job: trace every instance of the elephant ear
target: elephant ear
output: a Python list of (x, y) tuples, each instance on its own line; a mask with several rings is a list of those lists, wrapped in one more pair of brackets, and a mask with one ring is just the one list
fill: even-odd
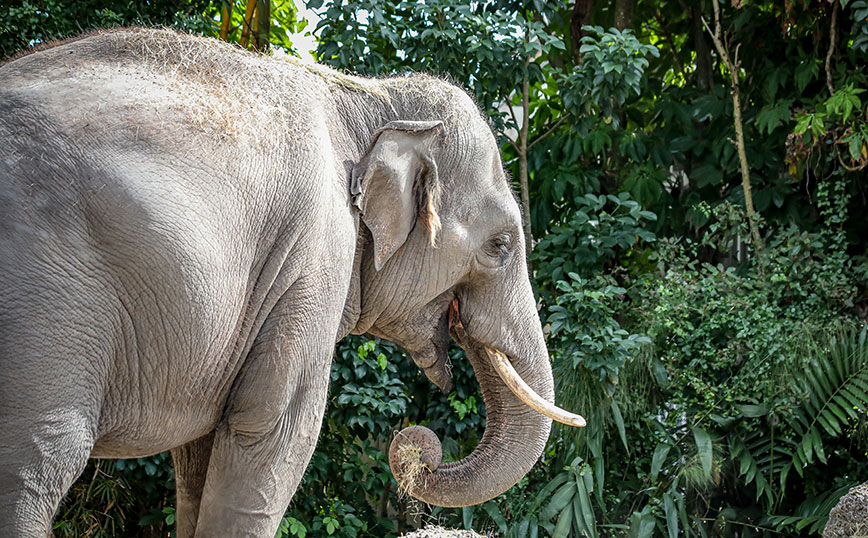
[(437, 143), (443, 125), (442, 121), (392, 121), (379, 129), (373, 134), (370, 146), (363, 157), (353, 168), (351, 190), (354, 205), (360, 210), (363, 221), (371, 232), (373, 238), (375, 268), (378, 272), (406, 240), (416, 223), (420, 203), (424, 203), (429, 233), (433, 238), (439, 225), (436, 208), (439, 198), (439, 181), (437, 167), (432, 155)]

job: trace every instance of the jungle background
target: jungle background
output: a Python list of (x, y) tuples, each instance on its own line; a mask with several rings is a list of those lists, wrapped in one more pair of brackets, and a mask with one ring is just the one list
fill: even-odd
[[(136, 24), (169, 26), (225, 39), (267, 54), (298, 54), (292, 36), (313, 31), (318, 62), (373, 77), (423, 71), (440, 75), (467, 89), (490, 119), (522, 203), (533, 273), (557, 384), (558, 405), (587, 416), (587, 429), (554, 428), (544, 458), (516, 487), (484, 505), (453, 510), (421, 506), (397, 492), (384, 454), (394, 433), (408, 424), (426, 424), (441, 436), (449, 460), (470, 452), (486, 424), (484, 406), (468, 363), (454, 351), (455, 391), (441, 395), (393, 344), (363, 337), (349, 337), (336, 346), (329, 403), (316, 452), (277, 536), (390, 537), (428, 522), (515, 537), (811, 536), (820, 534), (831, 507), (849, 487), (868, 480), (868, 346), (865, 326), (868, 292), (868, 181), (868, 0), (679, 0), (471, 1), (463, 0), (326, 2), (178, 0), (11, 0), (0, 5), (0, 56), (95, 27)], [(173, 474), (168, 454), (134, 460), (92, 461), (59, 508), (55, 536), (170, 536), (174, 526)], [(304, 8), (320, 14), (312, 25), (299, 15)]]

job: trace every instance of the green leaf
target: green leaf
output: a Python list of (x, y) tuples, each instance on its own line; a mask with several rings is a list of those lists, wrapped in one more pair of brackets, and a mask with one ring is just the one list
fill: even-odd
[(757, 114), (756, 121), (757, 127), (760, 132), (767, 131), (768, 135), (783, 122), (788, 121), (790, 117), (789, 107), (792, 105), (793, 99), (791, 99), (777, 101), (774, 105), (767, 105)]
[(542, 513), (543, 520), (549, 520), (556, 514), (562, 510), (572, 501), (573, 497), (576, 493), (576, 485), (575, 481), (570, 481), (562, 486), (552, 497), (544, 509)]
[(589, 492), (588, 488), (593, 488), (593, 479), (589, 469), (584, 465), (581, 470), (582, 476), (576, 481), (578, 494), (574, 502), (574, 508), (578, 508), (576, 515), (577, 520), (584, 529), (587, 536), (595, 536), (596, 534), (594, 509), (591, 504)]
[(651, 372), (656, 382), (660, 388), (664, 389), (668, 388), (670, 383), (668, 373), (665, 365), (659, 357), (653, 357), (650, 362)]
[(651, 513), (645, 512), (651, 508), (647, 506), (640, 512), (634, 512), (630, 517), (630, 528), (628, 536), (631, 538), (649, 538), (652, 536), (656, 526), (656, 522), (654, 517)]
[(475, 509), (475, 505), (473, 506), (468, 506), (462, 507), (462, 516), (464, 528), (466, 530), (472, 530), (472, 525)]
[(629, 454), (630, 450), (627, 442), (624, 422), (623, 417), (617, 404), (616, 400), (612, 399), (611, 402), (611, 408), (617, 429), (618, 429), (619, 435), (627, 453)]
[(507, 523), (496, 502), (492, 501), (484, 503), (483, 507), (486, 512), (495, 523), (501, 533), (505, 533), (508, 529)]
[(758, 405), (746, 404), (738, 404), (735, 406), (743, 416), (749, 418), (754, 418), (764, 416), (768, 414), (770, 409), (767, 404)]
[(723, 174), (717, 167), (710, 165), (701, 165), (691, 171), (690, 175), (691, 179), (695, 181), (699, 187), (704, 187), (719, 184), (723, 179)]
[(803, 92), (808, 83), (819, 73), (819, 60), (813, 57), (805, 56), (795, 70), (794, 79), (798, 88), (799, 92)]
[(826, 461), (822, 432), (833, 438), (843, 435), (849, 418), (857, 419), (859, 415), (854, 409), (865, 409), (868, 405), (868, 393), (864, 389), (868, 380), (868, 350), (862, 344), (868, 329), (840, 329), (832, 340), (829, 352), (818, 353), (795, 381), (795, 386), (806, 388), (809, 392), (789, 425), (802, 436), (797, 441), (796, 450), (791, 457), (797, 471), (802, 475), (802, 468), (813, 462), (813, 455), (822, 462)]
[(573, 507), (569, 505), (562, 509), (557, 519), (557, 522), (553, 533), (552, 534), (552, 538), (566, 538), (569, 534), (571, 529), (573, 517)]
[(655, 448), (653, 453), (650, 474), (650, 478), (652, 482), (656, 482), (658, 476), (664, 462), (671, 448), (670, 444), (659, 443)]
[(664, 494), (664, 512), (666, 520), (666, 525), (669, 538), (678, 538), (679, 531), (678, 520), (678, 512), (675, 501), (673, 499), (671, 491)]
[(699, 427), (694, 427), (693, 432), (697, 447), (697, 451), (703, 471), (707, 479), (711, 479), (712, 465), (712, 440), (708, 433), (703, 429)]

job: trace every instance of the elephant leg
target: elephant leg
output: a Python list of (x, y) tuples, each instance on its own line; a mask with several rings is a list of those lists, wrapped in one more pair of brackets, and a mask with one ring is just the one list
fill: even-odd
[(308, 288), (304, 293), (287, 292), (279, 301), (261, 330), (233, 385), (223, 419), (216, 430), (195, 536), (273, 536), (313, 453), (325, 408), (334, 338), (339, 322), (340, 309), (334, 309), (338, 315), (315, 318), (315, 295), (322, 305), (325, 294)]
[(51, 535), (51, 523), (62, 497), (84, 469), (93, 446), (92, 423), (85, 414), (74, 408), (57, 407), (44, 414), (27, 421), (9, 420), (8, 407), (0, 405), (0, 429), (3, 439), (0, 443), (0, 536), (15, 538), (43, 537)]
[[(50, 535), (51, 523), (63, 496), (85, 468), (97, 436), (101, 400), (102, 370), (99, 366), (106, 357), (80, 327), (96, 327), (96, 323), (81, 316), (77, 317), (61, 303), (40, 311), (48, 317), (41, 325), (31, 325), (27, 314), (0, 307), (0, 536), (28, 538)], [(34, 305), (41, 306), (39, 294), (34, 292), (27, 297)], [(70, 286), (72, 296), (78, 296), (74, 286)]]
[(204, 436), (188, 443), (171, 451), (175, 471), (176, 493), (176, 538), (194, 538), (199, 513), (202, 495), (214, 437), (212, 432)]

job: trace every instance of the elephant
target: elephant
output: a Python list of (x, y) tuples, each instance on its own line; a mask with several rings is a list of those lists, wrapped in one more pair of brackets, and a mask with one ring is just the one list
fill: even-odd
[[(520, 211), (503, 168), (496, 138), (471, 96), (452, 84), (425, 74), (368, 79), (297, 60), (252, 53), (224, 42), (165, 29), (126, 28), (89, 33), (12, 59), (0, 66), (0, 411), (0, 536), (17, 537), (47, 535), (58, 504), (90, 458), (132, 458), (170, 451), (177, 476), (177, 537), (273, 536), (314, 451), (325, 408), (334, 343), (349, 334), (370, 334), (399, 344), (433, 384), (447, 392), (451, 385), (447, 348), (452, 339), (464, 349), (483, 393), (488, 421), (477, 449), (458, 462), (440, 464), (438, 437), (421, 425), (397, 434), (390, 450), (393, 475), (414, 497), (451, 508), (484, 502), (514, 485), (541, 457), (553, 418), (582, 426), (582, 418), (554, 406), (553, 376), (528, 271)], [(412, 470), (401, 450), (414, 448), (421, 469)]]

